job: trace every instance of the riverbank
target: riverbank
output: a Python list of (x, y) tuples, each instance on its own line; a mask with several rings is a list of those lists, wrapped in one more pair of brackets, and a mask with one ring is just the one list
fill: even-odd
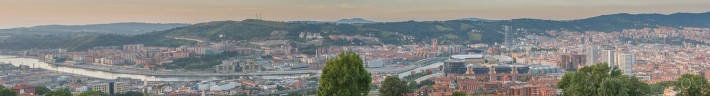
[(117, 70), (112, 69), (108, 70), (99, 68), (88, 68), (58, 64), (51, 64), (42, 62), (38, 59), (32, 58), (23, 58), (14, 56), (0, 55), (0, 62), (11, 63), (15, 66), (22, 66), (20, 65), (28, 66), (32, 68), (39, 68), (56, 71), (86, 76), (105, 79), (109, 79), (126, 78), (143, 80), (150, 81), (205, 81), (227, 79), (239, 78), (246, 77), (261, 77), (265, 79), (275, 79), (296, 78), (300, 78), (307, 77), (318, 74), (312, 71), (302, 72), (294, 72), (290, 71), (282, 72), (270, 72), (248, 73), (232, 73), (228, 74), (216, 73), (201, 73), (179, 72), (140, 72), (138, 73), (126, 71), (120, 72)]
[[(151, 71), (142, 69), (118, 66), (111, 66), (87, 64), (74, 65), (54, 64), (46, 63), (37, 58), (12, 56), (6, 55), (0, 55), (0, 62), (13, 63), (12, 65), (18, 66), (22, 65), (29, 66), (32, 68), (39, 68), (88, 76), (93, 77), (106, 79), (127, 78), (144, 80), (155, 81), (167, 80), (188, 81), (200, 81), (211, 80), (228, 79), (248, 77), (261, 77), (265, 79), (275, 79), (298, 78), (305, 78), (319, 75), (322, 70), (302, 70), (280, 71), (267, 71), (248, 73), (215, 73), (180, 71)], [(374, 74), (396, 74), (402, 77), (412, 73), (409, 71), (417, 71), (422, 69), (435, 68), (443, 64), (437, 59), (430, 62), (415, 62), (420, 64), (414, 64), (405, 67), (389, 68), (368, 68), (367, 70)], [(428, 60), (420, 60), (424, 61)]]

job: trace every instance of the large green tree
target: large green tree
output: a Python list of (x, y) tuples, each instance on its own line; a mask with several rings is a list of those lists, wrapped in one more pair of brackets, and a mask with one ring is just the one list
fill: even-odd
[(678, 96), (710, 96), (710, 85), (707, 80), (701, 76), (697, 75), (687, 74), (685, 74), (676, 80), (676, 84), (675, 85), (674, 90), (679, 91)]
[(47, 96), (72, 96), (71, 92), (70, 92), (71, 90), (67, 88), (61, 88), (54, 91), (51, 91), (44, 95)]
[(0, 85), (0, 96), (15, 96), (16, 94), (17, 93), (13, 91), (8, 88), (5, 87)]
[(557, 87), (563, 90), (563, 95), (566, 96), (643, 96), (649, 93), (650, 90), (649, 85), (641, 81), (636, 77), (621, 75), (621, 71), (613, 68), (608, 67), (606, 63), (603, 63), (585, 67), (584, 67), (576, 72), (569, 72), (565, 73), (560, 82), (558, 82)]
[(51, 90), (44, 86), (39, 86), (35, 87), (35, 92), (40, 95), (45, 94), (51, 91)]
[(379, 90), (380, 94), (381, 92), (380, 96), (402, 96), (407, 90), (406, 82), (401, 81), (398, 77), (391, 76), (387, 76), (383, 82)]
[[(419, 88), (421, 87), (416, 83), (418, 82), (415, 81), (411, 81), (407, 83), (407, 86), (409, 90), (405, 91), (407, 92), (410, 93), (408, 92), (413, 92)], [(404, 81), (405, 83), (407, 82), (405, 81)]]
[(363, 96), (367, 95), (370, 89), (371, 80), (371, 76), (369, 72), (364, 68), (363, 62), (359, 55), (351, 51), (341, 53), (335, 58), (331, 59), (326, 62), (322, 72), (318, 87), (318, 96)]

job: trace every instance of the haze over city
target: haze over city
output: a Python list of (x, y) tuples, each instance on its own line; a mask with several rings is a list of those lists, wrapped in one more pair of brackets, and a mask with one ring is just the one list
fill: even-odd
[(284, 0), (155, 0), (16, 0), (3, 0), (0, 4), (0, 22), (0, 28), (27, 27), (40, 25), (59, 24), (67, 25), (128, 22), (175, 23), (195, 23), (226, 20), (240, 20), (254, 18), (256, 14), (261, 14), (263, 19), (278, 21), (311, 20), (324, 21), (333, 21), (346, 18), (364, 18), (370, 20), (384, 22), (414, 20), (419, 21), (448, 20), (472, 17), (490, 19), (497, 19), (530, 18), (560, 20), (581, 19), (600, 15), (620, 13), (657, 13), (666, 14), (682, 12), (698, 13), (707, 12), (710, 7), (710, 1), (706, 0)]

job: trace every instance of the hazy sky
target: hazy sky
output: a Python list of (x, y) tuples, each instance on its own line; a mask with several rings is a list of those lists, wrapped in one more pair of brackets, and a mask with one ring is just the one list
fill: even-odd
[(437, 20), (446, 20), (473, 17), (493, 19), (532, 18), (563, 20), (586, 18), (605, 14), (622, 13), (659, 13), (666, 14), (680, 12), (688, 12), (697, 13), (710, 11), (710, 0), (0, 0), (0, 28), (21, 27), (52, 24), (86, 24), (124, 22), (182, 23), (196, 23), (221, 20), (240, 20), (254, 18), (257, 13), (261, 13), (263, 19), (284, 21), (299, 20), (310, 20), (333, 21), (344, 18), (360, 17), (374, 21)]

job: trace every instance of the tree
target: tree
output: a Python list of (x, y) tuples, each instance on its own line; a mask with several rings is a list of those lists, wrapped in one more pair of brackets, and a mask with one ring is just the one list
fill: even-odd
[(434, 85), (435, 84), (433, 80), (426, 79), (428, 80), (421, 81), (418, 85), (419, 87), (424, 86)]
[(132, 91), (128, 91), (128, 92), (113, 94), (116, 96), (143, 96), (145, 95), (141, 92)]
[(318, 90), (318, 96), (362, 96), (367, 95), (370, 89), (371, 77), (370, 73), (364, 68), (363, 62), (359, 55), (351, 51), (341, 53), (335, 58), (328, 60), (325, 65), (322, 71), (321, 77), (319, 81)]
[(666, 81), (664, 82), (659, 82), (654, 84), (650, 84), (649, 86), (651, 90), (650, 89), (650, 94), (662, 94), (665, 89), (669, 87), (675, 86), (676, 81)]
[(454, 96), (465, 96), (468, 94), (464, 92), (456, 91), (458, 92), (455, 92), (451, 95)]
[(685, 74), (676, 80), (676, 85), (673, 90), (679, 91), (681, 92), (676, 95), (681, 96), (706, 96), (710, 95), (710, 85), (706, 79), (701, 76), (697, 75), (687, 74)]
[(619, 78), (605, 78), (605, 80), (600, 84), (600, 88), (599, 95), (606, 96), (612, 96), (616, 95), (621, 96), (627, 96), (629, 95), (628, 92), (630, 89), (624, 87), (624, 83), (629, 83)]
[(5, 87), (0, 85), (0, 96), (16, 96), (16, 92), (13, 91), (8, 88)]
[(398, 77), (388, 76), (387, 76), (383, 82), (379, 90), (380, 94), (381, 92), (380, 96), (402, 96), (407, 90), (406, 82), (401, 81)]
[(77, 96), (109, 96), (109, 95), (100, 91), (86, 91), (81, 93)]
[(406, 91), (408, 92), (414, 92), (414, 90), (416, 90), (420, 87), (417, 83), (416, 81), (412, 81), (408, 83), (407, 87), (410, 87), (407, 89), (411, 89)]
[(45, 94), (51, 91), (50, 89), (49, 89), (45, 86), (38, 86), (36, 87), (35, 88), (35, 92), (40, 95)]
[(70, 89), (66, 88), (60, 88), (62, 89), (58, 89), (54, 91), (51, 91), (44, 95), (47, 96), (72, 96), (71, 92), (70, 94)]
[(621, 75), (621, 71), (608, 67), (606, 63), (602, 63), (591, 66), (584, 67), (580, 69), (576, 72), (569, 72), (565, 73), (561, 81), (557, 85), (558, 88), (563, 89), (563, 95), (566, 96), (643, 96), (649, 93), (650, 89), (649, 85), (640, 81), (637, 77)]
[[(314, 90), (308, 89), (310, 90), (306, 90), (294, 92), (290, 92), (284, 96), (310, 96), (316, 94), (316, 90)], [(248, 95), (243, 95), (246, 96)]]

